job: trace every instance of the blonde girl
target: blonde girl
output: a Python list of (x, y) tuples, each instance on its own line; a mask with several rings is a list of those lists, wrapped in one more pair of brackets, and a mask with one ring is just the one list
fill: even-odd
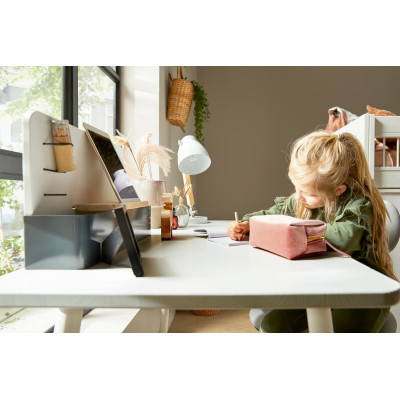
[[(386, 229), (386, 220), (388, 213), (381, 195), (371, 177), (364, 151), (359, 141), (349, 133), (336, 134), (323, 131), (315, 131), (296, 140), (292, 147), (288, 175), (295, 187), (296, 192), (288, 198), (276, 197), (275, 205), (269, 209), (245, 215), (239, 223), (232, 222), (227, 229), (230, 237), (235, 240), (240, 240), (243, 235), (249, 232), (249, 218), (255, 215), (284, 214), (303, 219), (320, 219), (327, 223), (326, 239), (336, 247), (350, 255), (357, 260), (375, 269), (392, 278), (397, 279), (393, 270), (393, 265), (388, 248), (388, 233)], [(358, 310), (332, 310), (335, 332), (377, 332), (388, 317), (389, 309), (360, 309)], [(261, 325), (261, 331), (278, 332), (300, 332), (307, 328), (306, 315), (304, 310), (274, 310), (267, 314)]]

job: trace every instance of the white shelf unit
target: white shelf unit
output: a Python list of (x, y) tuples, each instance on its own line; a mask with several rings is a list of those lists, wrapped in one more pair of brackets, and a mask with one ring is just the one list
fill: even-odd
[[(399, 158), (400, 145), (400, 116), (376, 116), (372, 114), (364, 114), (349, 124), (337, 131), (337, 133), (349, 132), (357, 137), (363, 146), (370, 169), (371, 174), (384, 199), (391, 202), (400, 210), (400, 163)], [(391, 255), (394, 262), (396, 275), (400, 277), (400, 245), (398, 245)], [(379, 152), (375, 150), (375, 139), (380, 139), (383, 144), (383, 150)], [(388, 149), (384, 148), (388, 145)]]

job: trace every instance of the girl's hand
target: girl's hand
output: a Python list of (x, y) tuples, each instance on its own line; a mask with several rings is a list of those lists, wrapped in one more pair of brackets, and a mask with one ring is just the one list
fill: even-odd
[(227, 231), (228, 230), (229, 237), (233, 240), (238, 240), (239, 242), (242, 238), (244, 234), (248, 233), (250, 229), (249, 226), (249, 221), (241, 222), (236, 223), (235, 221), (229, 224)]

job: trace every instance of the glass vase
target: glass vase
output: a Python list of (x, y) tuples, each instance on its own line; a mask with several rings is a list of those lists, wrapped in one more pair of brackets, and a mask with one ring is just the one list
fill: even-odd
[(175, 208), (175, 214), (178, 220), (178, 228), (186, 228), (189, 222), (189, 211), (187, 207), (183, 204), (178, 204)]

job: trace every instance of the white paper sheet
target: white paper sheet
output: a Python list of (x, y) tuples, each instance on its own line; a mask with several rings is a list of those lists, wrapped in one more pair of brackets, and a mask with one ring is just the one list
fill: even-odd
[(237, 241), (230, 239), (227, 232), (227, 228), (207, 228), (209, 229), (203, 228), (197, 228), (193, 231), (201, 235), (208, 236), (208, 240), (217, 243), (228, 246), (234, 246), (250, 244), (248, 240), (241, 241)]

